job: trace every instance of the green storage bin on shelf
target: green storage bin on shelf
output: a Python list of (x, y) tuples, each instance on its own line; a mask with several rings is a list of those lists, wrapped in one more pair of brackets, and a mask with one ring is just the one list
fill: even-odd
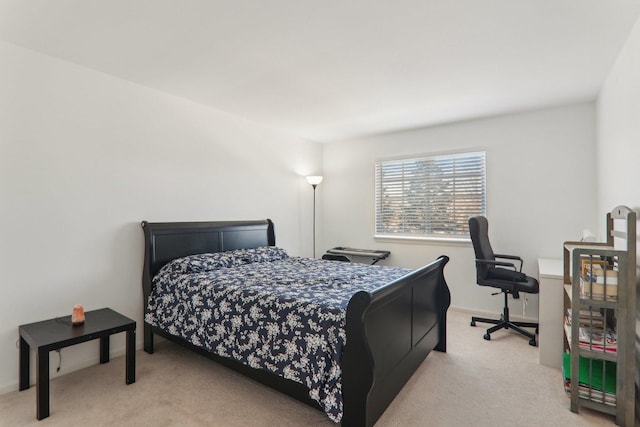
[[(580, 397), (614, 406), (616, 402), (616, 363), (609, 361), (605, 361), (598, 359), (592, 359), (580, 356), (579, 359), (579, 393)], [(571, 361), (571, 357), (570, 353), (563, 353), (563, 373), (565, 381), (565, 390), (569, 396), (571, 392), (570, 377)], [(603, 391), (603, 382), (604, 384), (604, 394)]]

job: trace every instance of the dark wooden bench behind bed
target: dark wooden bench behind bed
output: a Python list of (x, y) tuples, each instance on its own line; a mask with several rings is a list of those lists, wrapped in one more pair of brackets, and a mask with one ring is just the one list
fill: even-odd
[[(450, 293), (442, 272), (449, 257), (441, 256), (435, 261), (373, 292), (357, 292), (348, 303), (346, 329), (347, 339), (342, 362), (343, 426), (370, 426), (374, 424), (431, 350), (446, 351), (446, 316), (450, 301)], [(142, 223), (145, 237), (145, 252), (143, 278), (144, 310), (152, 287), (152, 279), (162, 266), (173, 259), (195, 254), (275, 245), (274, 225), (270, 220), (253, 221)], [(319, 405), (309, 398), (307, 388), (303, 385), (210, 353), (144, 322), (144, 350), (153, 354), (153, 335), (157, 334), (194, 350), (273, 388), (319, 409)]]

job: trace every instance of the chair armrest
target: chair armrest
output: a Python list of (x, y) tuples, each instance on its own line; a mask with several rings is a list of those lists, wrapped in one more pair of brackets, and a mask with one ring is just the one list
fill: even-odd
[(513, 263), (504, 262), (500, 261), (488, 260), (476, 259), (476, 264), (484, 264), (494, 266), (499, 266), (510, 267), (514, 269), (514, 271), (518, 271)]
[(517, 270), (521, 272), (523, 263), (523, 259), (519, 256), (513, 255), (497, 254), (494, 254), (494, 257), (497, 258), (506, 259), (510, 259), (520, 261), (520, 268), (521, 269)]
[(497, 258), (510, 259), (518, 260), (522, 260), (522, 258), (518, 256), (514, 255), (496, 254), (493, 255)]
[(514, 294), (514, 298), (518, 298), (515, 295), (516, 282), (521, 282), (526, 281), (526, 276), (515, 268), (517, 267), (512, 263), (490, 260), (476, 259), (476, 266), (481, 265), (487, 265), (495, 267), (510, 267), (514, 270), (509, 270), (505, 268), (495, 268), (490, 270), (487, 274), (486, 283), (491, 285), (491, 281), (498, 281), (502, 284), (500, 286), (504, 288), (505, 282), (513, 284), (507, 289)]

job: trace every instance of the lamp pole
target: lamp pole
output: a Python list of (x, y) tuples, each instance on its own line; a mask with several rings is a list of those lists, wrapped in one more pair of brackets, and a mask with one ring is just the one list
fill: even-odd
[(308, 183), (312, 185), (313, 189), (313, 256), (315, 259), (316, 253), (316, 191), (317, 185), (321, 183), (323, 178), (322, 176), (307, 176), (306, 179)]
[(316, 255), (316, 188), (318, 184), (312, 184), (313, 190), (313, 256), (315, 259)]

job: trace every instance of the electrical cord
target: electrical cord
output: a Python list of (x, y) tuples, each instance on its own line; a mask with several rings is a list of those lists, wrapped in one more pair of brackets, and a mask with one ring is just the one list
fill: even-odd
[[(56, 372), (59, 372), (61, 369), (62, 360), (61, 349), (56, 349), (58, 350), (54, 350), (58, 353), (59, 359), (58, 368), (57, 366)], [(16, 348), (18, 348), (19, 350), (20, 344), (20, 340), (19, 337), (16, 341)]]

